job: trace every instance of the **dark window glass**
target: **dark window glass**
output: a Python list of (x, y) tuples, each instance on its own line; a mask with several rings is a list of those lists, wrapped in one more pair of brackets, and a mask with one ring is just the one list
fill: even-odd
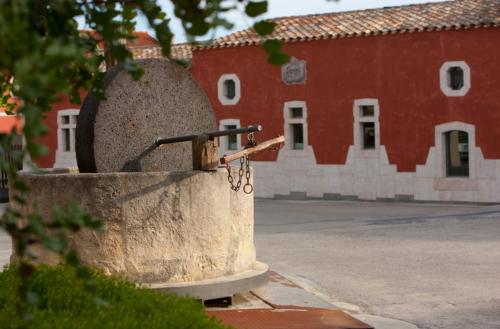
[(295, 108), (290, 108), (291, 113), (291, 117), (294, 118), (302, 118), (303, 116), (303, 109), (300, 107), (293, 107)]
[(447, 176), (454, 176), (465, 177), (469, 176), (469, 160), (468, 137), (468, 133), (461, 131), (450, 131), (445, 134), (446, 144), (446, 171)]
[(292, 124), (291, 126), (292, 130), (293, 144), (293, 149), (301, 150), (304, 149), (303, 130), (303, 125), (301, 124)]
[(464, 73), (462, 68), (458, 67), (450, 67), (448, 70), (449, 87), (454, 90), (461, 90), (464, 85)]
[(364, 105), (366, 106), (361, 106), (361, 116), (365, 117), (368, 116), (374, 116), (374, 106), (370, 105)]
[(236, 81), (228, 79), (230, 80), (225, 80), (223, 85), (224, 87), (224, 95), (227, 99), (231, 99), (230, 100), (235, 98), (235, 91), (236, 85), (235, 87), (235, 82)]
[(70, 122), (70, 116), (62, 116), (62, 120), (63, 124), (69, 124)]
[(71, 151), (70, 145), (70, 129), (62, 129), (63, 139), (63, 150), (68, 152)]
[[(227, 150), (236, 150), (238, 149), (237, 140), (237, 135), (235, 134), (236, 135), (231, 135), (227, 136), (227, 146), (226, 144)], [(235, 125), (229, 125), (225, 126), (226, 131), (227, 130), (231, 129), (235, 129), (238, 127)]]
[(366, 149), (374, 149), (375, 147), (375, 124), (372, 122), (365, 122), (360, 125), (362, 125), (363, 141), (363, 148)]

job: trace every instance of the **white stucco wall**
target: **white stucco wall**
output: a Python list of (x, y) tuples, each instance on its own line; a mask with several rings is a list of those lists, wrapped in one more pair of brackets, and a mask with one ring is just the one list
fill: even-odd
[[(289, 195), (299, 191), (301, 196), (313, 197), (340, 198), (356, 197), (367, 200), (386, 199), (410, 199), (426, 201), (500, 202), (500, 160), (485, 159), (480, 148), (475, 145), (475, 126), (462, 122), (452, 122), (435, 127), (435, 144), (429, 150), (425, 165), (417, 165), (416, 172), (397, 172), (395, 165), (389, 163), (385, 146), (381, 145), (373, 150), (361, 150), (354, 145), (349, 147), (346, 163), (342, 165), (325, 165), (317, 164), (314, 154), (313, 146), (309, 145), (302, 151), (281, 149), (276, 162), (252, 162), (255, 172), (255, 192), (257, 197), (271, 197)], [(445, 177), (444, 133), (451, 130), (461, 130), (469, 133), (469, 165), (470, 177)]]

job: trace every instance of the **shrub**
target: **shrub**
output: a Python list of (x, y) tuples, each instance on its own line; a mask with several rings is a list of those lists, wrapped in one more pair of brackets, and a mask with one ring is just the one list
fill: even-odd
[[(108, 277), (96, 270), (92, 270), (91, 279), (87, 281), (79, 279), (74, 268), (60, 265), (55, 267), (40, 266), (29, 281), (30, 291), (34, 293), (33, 298), (33, 304), (28, 307), (28, 311), (32, 318), (30, 327), (43, 329), (110, 328), (146, 328), (150, 329), (161, 328), (189, 329), (199, 328), (220, 329), (225, 328), (219, 321), (206, 315), (202, 306), (199, 302), (191, 298), (181, 297), (171, 294), (163, 294), (150, 290), (139, 288), (123, 279), (112, 277)], [(9, 267), (0, 273), (0, 328), (18, 328), (24, 323), (17, 317), (15, 308), (17, 295), (16, 290), (20, 281), (14, 267)]]

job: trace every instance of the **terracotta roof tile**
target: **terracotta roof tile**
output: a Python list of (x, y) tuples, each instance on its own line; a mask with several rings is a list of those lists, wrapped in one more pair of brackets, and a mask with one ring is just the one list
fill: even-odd
[[(162, 58), (161, 48), (157, 40), (146, 32), (142, 31), (132, 32), (136, 39), (126, 41), (127, 47), (132, 52), (134, 59)], [(177, 44), (173, 45), (171, 50), (172, 54), (172, 58), (190, 63), (192, 56), (191, 49), (191, 45), (183, 43), (184, 44)], [(84, 34), (87, 34), (99, 40), (100, 38), (99, 34), (94, 30), (86, 29), (79, 31)], [(99, 48), (103, 48), (102, 42), (99, 42)]]
[[(270, 19), (277, 24), (275, 31), (270, 37), (286, 42), (314, 40), (347, 37), (429, 31), (447, 29), (463, 29), (473, 27), (479, 27), (500, 26), (500, 0), (457, 0), (451, 1), (420, 4), (345, 12), (289, 17)], [(216, 39), (206, 46), (198, 46), (193, 50), (216, 48), (233, 47), (258, 44), (263, 40), (250, 28)]]
[[(134, 59), (143, 59), (158, 58), (162, 58), (161, 47), (157, 45), (153, 46), (133, 47), (129, 48), (133, 55)], [(173, 59), (180, 60), (186, 62), (191, 62), (192, 54), (191, 50), (192, 46), (188, 44), (174, 44), (171, 49), (171, 56)]]

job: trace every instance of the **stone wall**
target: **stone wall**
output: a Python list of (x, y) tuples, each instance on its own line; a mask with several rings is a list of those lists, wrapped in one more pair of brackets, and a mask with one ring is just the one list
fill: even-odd
[[(253, 269), (256, 259), (253, 238), (253, 196), (231, 191), (227, 181), (227, 173), (222, 169), (216, 172), (171, 172), (84, 174), (21, 174), (32, 190), (27, 198), (31, 209), (37, 208), (47, 219), (54, 204), (63, 205), (74, 199), (90, 213), (104, 221), (104, 232), (83, 231), (73, 236), (71, 243), (77, 250), (85, 263), (99, 267), (109, 274), (121, 274), (134, 281), (144, 283), (191, 282), (234, 274)], [(54, 264), (57, 260), (50, 255), (42, 254), (40, 260)]]

